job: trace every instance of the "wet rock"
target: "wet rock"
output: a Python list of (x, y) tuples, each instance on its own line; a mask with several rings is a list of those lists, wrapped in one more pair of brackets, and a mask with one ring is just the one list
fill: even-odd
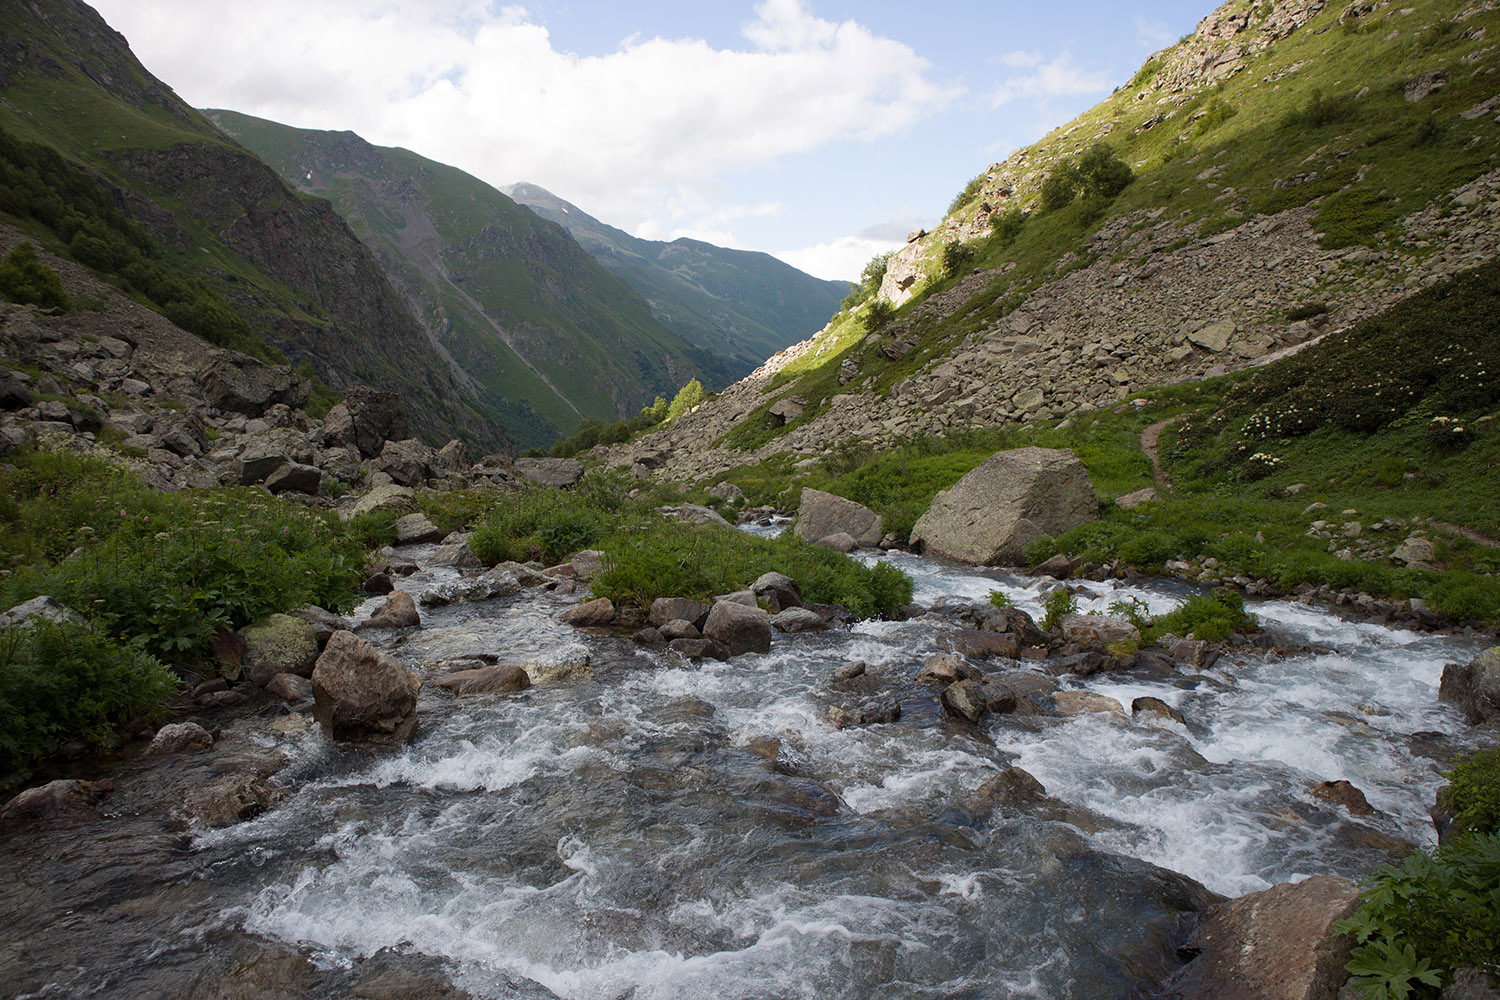
[(855, 661), (836, 668), (830, 678), (835, 681), (847, 681), (865, 675), (869, 666), (863, 661)]
[(523, 589), (515, 576), (507, 570), (497, 568), (474, 577), (455, 580), (434, 586), (421, 594), (421, 603), (425, 606), (441, 606), (460, 602), (484, 600), (517, 594)]
[(860, 546), (855, 537), (845, 532), (841, 532), (817, 539), (815, 544), (845, 554), (851, 553)]
[(1469, 725), (1477, 725), (1500, 717), (1500, 646), (1486, 650), (1467, 664), (1447, 664), (1441, 676), (1439, 696), (1441, 700), (1457, 702)]
[(1015, 635), (1021, 647), (1036, 646), (1047, 647), (1052, 641), (1051, 637), (1040, 629), (1032, 617), (1025, 610), (1015, 607), (996, 608), (991, 605), (980, 605), (982, 630)]
[(927, 554), (973, 564), (1017, 564), (1023, 561), (1023, 547), (1044, 536), (1056, 536), (1097, 519), (1098, 505), (1092, 482), (1080, 461), (1068, 450), (1026, 448), (997, 452), (947, 491), (940, 492), (912, 530), (911, 541)]
[(774, 614), (771, 618), (772, 625), (779, 631), (786, 633), (798, 633), (828, 630), (829, 625), (820, 615), (808, 609), (800, 607), (792, 607)]
[(663, 624), (659, 630), (662, 637), (669, 641), (677, 639), (697, 639), (702, 638), (702, 633), (692, 622), (679, 619), (675, 619)]
[(311, 700), (313, 696), (311, 681), (306, 677), (288, 673), (277, 673), (266, 683), (265, 688), (267, 692), (288, 702), (298, 704)]
[(263, 686), (277, 673), (288, 673), (305, 677), (310, 675), (319, 653), (319, 647), (314, 629), (303, 619), (294, 615), (275, 614), (262, 623), (241, 629), (245, 644), (241, 665), (244, 674), (254, 685)]
[(825, 714), (825, 720), (838, 729), (842, 729), (897, 722), (902, 717), (899, 703), (892, 699), (870, 701), (861, 705), (851, 707), (839, 706), (829, 706)]
[(721, 600), (715, 604), (708, 616), (703, 628), (704, 637), (718, 643), (726, 649), (731, 657), (747, 653), (768, 653), (771, 647), (772, 627), (769, 616), (757, 607), (750, 607), (728, 600)]
[(1324, 781), (1313, 786), (1311, 790), (1314, 797), (1343, 807), (1352, 815), (1364, 816), (1373, 815), (1375, 811), (1368, 802), (1363, 792), (1346, 780), (1341, 779), (1333, 781)]
[(1045, 661), (1048, 671), (1058, 675), (1071, 674), (1080, 677), (1087, 677), (1100, 672), (1105, 672), (1117, 668), (1118, 662), (1115, 658), (1096, 651), (1085, 651), (1068, 655), (1052, 657)]
[(198, 978), (187, 995), (204, 1000), (289, 1000), (293, 998), (335, 995), (335, 973), (322, 971), (309, 959), (283, 945), (247, 946), (235, 954), (232, 966), (221, 972), (206, 973)]
[(395, 590), (395, 584), (388, 572), (376, 572), (364, 580), (360, 587), (364, 593), (374, 595), (386, 595)]
[(598, 598), (570, 609), (561, 615), (560, 619), (563, 623), (581, 627), (598, 627), (607, 626), (615, 620), (616, 608), (608, 598)]
[[(485, 563), (471, 549), (466, 541), (446, 542), (438, 547), (429, 559), (429, 565), (436, 567), (443, 567), (468, 570), (485, 568)], [(518, 581), (524, 586), (539, 585), (545, 581), (539, 574), (531, 573), (539, 581), (531, 585), (517, 575)]]
[(531, 685), (530, 675), (520, 666), (492, 665), (479, 668), (454, 671), (431, 680), (433, 686), (449, 690), (459, 696), (482, 694), (507, 694), (522, 690)]
[(60, 623), (83, 624), (85, 619), (48, 595), (42, 595), (16, 605), (0, 614), (0, 629), (16, 627), (24, 627), (38, 621), (46, 621)]
[(302, 619), (311, 626), (320, 652), (334, 632), (352, 628), (349, 619), (317, 606), (307, 606), (291, 613), (295, 616)]
[(704, 638), (692, 639), (683, 638), (672, 640), (668, 644), (668, 648), (691, 660), (698, 660), (706, 657), (721, 660), (727, 660), (730, 655), (727, 649), (720, 644), (710, 639)]
[(421, 683), (417, 676), (400, 663), (350, 632), (344, 631), (335, 634), (318, 660), (312, 676), (316, 719), (335, 740), (393, 744), (409, 741), (417, 728), (416, 695)]
[(1007, 815), (1025, 815), (1048, 800), (1045, 788), (1033, 775), (1019, 767), (1009, 767), (987, 780), (964, 803), (973, 811), (998, 810)]
[(636, 632), (632, 636), (632, 640), (640, 644), (652, 645), (665, 643), (667, 639), (658, 629), (649, 626)]
[(1054, 705), (1058, 714), (1064, 716), (1104, 713), (1124, 713), (1123, 705), (1116, 699), (1094, 692), (1082, 690), (1057, 691), (1053, 696)]
[(443, 537), (443, 532), (422, 513), (403, 515), (396, 521), (396, 545), (401, 546), (423, 544), (440, 541)]
[(1352, 936), (1333, 933), (1332, 924), (1353, 914), (1358, 906), (1358, 889), (1351, 881), (1329, 876), (1316, 876), (1296, 884), (1283, 884), (1212, 906), (1204, 912), (1186, 948), (1198, 956), (1169, 982), (1161, 995), (1172, 1000), (1328, 1000), (1349, 977), (1345, 968), (1353, 943)]
[(115, 789), (110, 781), (84, 781), (72, 779), (59, 779), (38, 787), (29, 788), (17, 794), (0, 807), (0, 829), (15, 829), (37, 825), (72, 824), (84, 822), (97, 818), (97, 804)]
[(156, 732), (146, 751), (147, 755), (162, 754), (174, 754), (210, 748), (213, 744), (213, 736), (199, 724), (192, 722), (183, 722), (165, 725)]
[(884, 533), (882, 519), (872, 511), (860, 504), (839, 496), (810, 488), (803, 488), (797, 518), (793, 530), (798, 537), (810, 542), (822, 543), (831, 536), (842, 534), (850, 536), (854, 543), (853, 547), (869, 547), (878, 544)]
[(1180, 711), (1158, 698), (1147, 696), (1134, 698), (1131, 704), (1131, 714), (1133, 718), (1148, 720), (1165, 720), (1185, 725), (1185, 718)]
[(1094, 615), (1069, 614), (1063, 616), (1061, 623), (1064, 641), (1085, 646), (1118, 642), (1138, 642), (1140, 638), (1139, 630), (1126, 619)]
[(975, 630), (964, 630), (939, 637), (939, 643), (945, 650), (969, 659), (1015, 659), (1019, 654), (1019, 638), (1012, 634), (987, 632)]
[(371, 618), (357, 625), (356, 629), (401, 629), (420, 625), (420, 616), (415, 603), (408, 593), (401, 591), (394, 591)]
[(951, 714), (963, 718), (972, 723), (978, 722), (988, 709), (988, 699), (985, 689), (975, 680), (961, 680), (947, 686), (941, 694), (942, 705)]
[(1179, 639), (1169, 645), (1168, 650), (1172, 658), (1179, 663), (1199, 669), (1208, 669), (1219, 657), (1222, 651), (1204, 640), (1188, 639)]
[(1065, 580), (1069, 578), (1077, 567), (1077, 563), (1062, 553), (1057, 553), (1032, 569), (1033, 575), (1042, 576), (1049, 576), (1059, 580)]
[(966, 679), (977, 679), (981, 676), (979, 670), (964, 662), (960, 656), (949, 653), (938, 653), (925, 658), (922, 670), (918, 673), (916, 679), (920, 682), (932, 682), (947, 685)]

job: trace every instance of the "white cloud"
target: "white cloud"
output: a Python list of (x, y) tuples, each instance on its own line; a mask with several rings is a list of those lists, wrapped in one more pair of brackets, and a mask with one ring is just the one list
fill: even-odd
[(831, 280), (857, 281), (865, 266), (876, 255), (900, 248), (905, 243), (901, 240), (889, 240), (858, 236), (845, 236), (832, 241), (797, 250), (777, 251), (773, 255), (796, 268), (820, 278)]
[(1178, 37), (1166, 23), (1149, 19), (1143, 15), (1137, 14), (1132, 18), (1140, 44), (1153, 51), (1157, 51), (1170, 45), (1177, 41)]
[(991, 94), (991, 105), (997, 108), (1017, 99), (1047, 100), (1051, 98), (1084, 96), (1110, 90), (1115, 81), (1107, 70), (1078, 67), (1073, 64), (1070, 52), (1066, 51), (1048, 61), (1036, 53), (1026, 52), (1014, 52), (1002, 57), (1002, 61), (1013, 68), (1028, 69), (1033, 72), (1016, 75), (1000, 83)]
[[(631, 37), (605, 55), (584, 56), (557, 50), (546, 28), (521, 7), (494, 9), (483, 0), (389, 0), (376, 6), (356, 0), (95, 0), (102, 14), (130, 38), (147, 66), (196, 106), (218, 106), (308, 128), (349, 129), (378, 144), (403, 146), (473, 173), (497, 186), (523, 180), (538, 182), (625, 228), (721, 230), (723, 220), (699, 216), (703, 206), (721, 201), (715, 178), (835, 143), (892, 135), (952, 101), (960, 91), (932, 80), (932, 67), (904, 43), (881, 37), (853, 21), (837, 23), (816, 17), (802, 0), (766, 0), (755, 8), (741, 47), (720, 49), (700, 40)], [(204, 39), (213, 39), (213, 59), (203, 59)]]

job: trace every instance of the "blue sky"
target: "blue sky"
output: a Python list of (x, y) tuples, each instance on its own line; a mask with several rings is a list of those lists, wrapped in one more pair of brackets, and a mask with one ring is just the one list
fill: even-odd
[(224, 107), (308, 128), (350, 129), (378, 144), (404, 146), (502, 186), (522, 180), (542, 185), (607, 222), (649, 238), (695, 237), (730, 246), (771, 252), (821, 277), (855, 278), (866, 259), (892, 246), (914, 225), (932, 225), (967, 179), (1104, 97), (1151, 53), (1190, 31), (1211, 6), (1208, 2), (1030, 4), (824, 0), (622, 3), (570, 0), (506, 6), (478, 0), (259, 0), (94, 0), (99, 12), (128, 38), (141, 61), (195, 107)]

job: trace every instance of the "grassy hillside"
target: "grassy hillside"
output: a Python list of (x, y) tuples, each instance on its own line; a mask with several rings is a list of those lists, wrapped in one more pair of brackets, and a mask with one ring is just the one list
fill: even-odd
[(436, 340), (474, 382), (481, 401), (505, 415), (511, 439), (524, 446), (546, 443), (574, 430), (582, 419), (612, 420), (627, 415), (696, 376), (720, 386), (730, 377), (715, 357), (688, 344), (656, 319), (635, 291), (599, 266), (562, 228), (523, 209), (500, 192), (467, 173), (404, 150), (372, 146), (352, 133), (296, 129), (229, 111), (205, 112), (220, 128), (256, 152), (300, 191), (328, 198), (376, 257)]
[(737, 376), (746, 374), (777, 351), (806, 338), (821, 327), (850, 289), (847, 282), (818, 280), (764, 253), (731, 250), (684, 238), (668, 242), (643, 240), (605, 223), (534, 184), (516, 184), (507, 189), (507, 193), (542, 216), (564, 226), (603, 265), (626, 280), (647, 300), (656, 316), (690, 342), (723, 357)]
[(142, 68), (121, 38), (91, 9), (72, 0), (4, 4), (3, 33), (8, 57), (0, 74), (0, 121), (10, 194), (0, 212), (48, 248), (85, 264), (186, 328), (215, 342), (308, 366), (336, 389), (360, 381), (399, 391), (424, 434), (436, 440), (459, 434), (486, 449), (505, 444), (504, 428), (467, 387), (461, 375), (433, 346), (370, 255), (325, 202), (298, 196), (254, 156), (229, 139)]
[[(1346, 15), (1360, 6), (1329, 5), (1298, 26), (1291, 15), (1316, 8), (1299, 0), (1274, 3), (1231, 2), (1218, 8), (1200, 31), (1159, 54), (1104, 102), (982, 174), (956, 196), (948, 217), (921, 245), (913, 294), (894, 309), (874, 296), (881, 274), (838, 315), (813, 348), (785, 368), (770, 387), (776, 398), (795, 395), (806, 401), (806, 423), (837, 393), (862, 392), (885, 396), (900, 382), (941, 362), (968, 337), (989, 331), (1040, 286), (1099, 261), (1090, 237), (1118, 220), (1131, 232), (1142, 232), (1164, 219), (1177, 221), (1183, 244), (1137, 246), (1130, 258), (1103, 262), (1144, 269), (1159, 254), (1263, 216), (1307, 206), (1323, 248), (1357, 247), (1365, 263), (1290, 293), (1309, 314), (1349, 293), (1347, 274), (1375, 273), (1399, 256), (1421, 259), (1443, 251), (1422, 235), (1407, 233), (1400, 220), (1431, 205), (1447, 212), (1449, 192), (1500, 165), (1500, 129), (1496, 126), (1495, 35), (1500, 29), (1500, 13), (1462, 0), (1434, 0)], [(1075, 193), (1066, 183), (1093, 150), (1130, 170), (1122, 189)], [(752, 450), (800, 425), (769, 418), (772, 397), (720, 443)], [(1050, 180), (1066, 193), (1047, 204), (1043, 191)], [(1267, 319), (1284, 319), (1279, 306), (1265, 305)], [(895, 358), (885, 349), (892, 339), (903, 345)], [(1226, 38), (1226, 23), (1244, 30)]]

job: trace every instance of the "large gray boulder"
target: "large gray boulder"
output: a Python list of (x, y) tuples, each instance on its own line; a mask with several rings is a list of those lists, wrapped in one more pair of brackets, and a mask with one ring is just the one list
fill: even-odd
[(218, 409), (255, 417), (274, 404), (281, 403), (293, 408), (302, 408), (310, 398), (311, 382), (288, 367), (267, 365), (247, 356), (228, 351), (217, 352), (207, 366), (200, 371), (196, 381), (210, 404)]
[(411, 738), (417, 728), (416, 697), (421, 683), (417, 676), (398, 661), (349, 631), (341, 631), (333, 634), (313, 671), (314, 715), (333, 739), (384, 744), (404, 743)]
[(575, 459), (551, 458), (519, 458), (514, 464), (515, 471), (527, 481), (541, 485), (555, 487), (566, 487), (574, 485), (582, 476), (585, 470), (584, 463)]
[(772, 629), (770, 617), (758, 607), (752, 607), (729, 600), (720, 600), (714, 605), (702, 630), (704, 638), (716, 642), (727, 650), (729, 657), (748, 652), (769, 653), (771, 645)]
[(857, 502), (832, 494), (804, 487), (794, 530), (798, 537), (816, 543), (827, 537), (842, 533), (850, 535), (860, 547), (870, 547), (878, 544), (884, 533), (881, 517)]
[(1054, 536), (1097, 519), (1098, 505), (1092, 483), (1082, 463), (1068, 450), (1031, 447), (995, 453), (948, 490), (939, 493), (912, 530), (911, 544), (920, 545), (925, 554), (972, 564), (1013, 565), (1022, 561), (1024, 546), (1044, 536)]
[(323, 429), (325, 447), (350, 447), (364, 457), (371, 458), (381, 453), (385, 441), (407, 439), (409, 432), (404, 407), (397, 393), (356, 385), (346, 392), (344, 401), (334, 406), (325, 418)]
[(265, 686), (276, 674), (285, 673), (306, 677), (311, 674), (319, 654), (317, 635), (312, 625), (300, 617), (283, 614), (273, 614), (267, 620), (244, 628), (240, 633), (246, 642), (242, 665), (249, 679), (258, 686)]
[(1446, 666), (1441, 677), (1439, 697), (1444, 700), (1457, 702), (1469, 724), (1476, 725), (1500, 718), (1500, 647), (1493, 647), (1483, 652), (1467, 664), (1450, 664)]
[(1282, 884), (1210, 907), (1201, 916), (1187, 947), (1199, 954), (1158, 995), (1175, 1000), (1332, 1000), (1349, 975), (1345, 968), (1353, 943), (1352, 935), (1333, 933), (1333, 924), (1352, 915), (1359, 906), (1358, 888), (1346, 879), (1316, 875), (1298, 884)]

